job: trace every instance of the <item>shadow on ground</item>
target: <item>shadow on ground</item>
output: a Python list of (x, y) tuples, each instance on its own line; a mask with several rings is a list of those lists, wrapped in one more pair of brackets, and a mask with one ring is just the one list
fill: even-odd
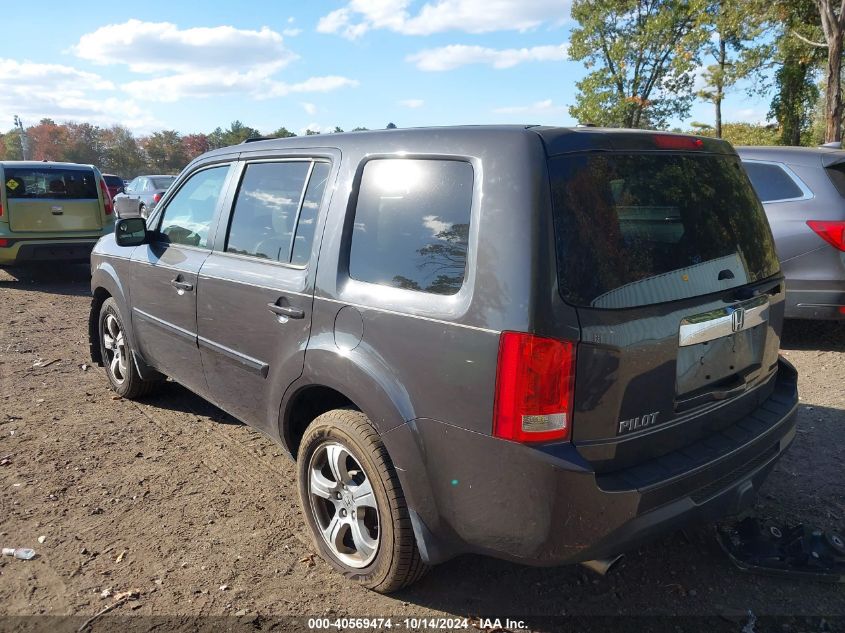
[(201, 397), (192, 392), (178, 383), (168, 380), (152, 395), (141, 400), (143, 404), (167, 410), (186, 413), (198, 416), (204, 416), (218, 423), (228, 425), (244, 425), (236, 419)]
[(822, 321), (800, 320), (787, 320), (784, 326), (781, 343), (781, 348), (789, 350), (811, 350), (845, 352), (845, 321)]
[(87, 263), (48, 262), (44, 263), (20, 265), (12, 267), (0, 267), (0, 289), (6, 288), (60, 295), (70, 295), (81, 296), (90, 294), (90, 269)]

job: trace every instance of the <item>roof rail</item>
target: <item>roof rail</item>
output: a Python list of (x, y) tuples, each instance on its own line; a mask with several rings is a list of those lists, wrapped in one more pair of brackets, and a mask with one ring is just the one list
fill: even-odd
[(274, 136), (261, 136), (257, 137), (251, 137), (244, 140), (241, 144), (260, 141), (276, 139), (280, 137)]

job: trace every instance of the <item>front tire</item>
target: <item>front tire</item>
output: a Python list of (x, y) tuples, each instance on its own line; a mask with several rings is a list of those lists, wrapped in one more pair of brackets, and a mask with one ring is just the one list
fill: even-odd
[(145, 380), (140, 376), (133, 360), (131, 344), (126, 333), (126, 329), (115, 300), (110, 297), (104, 301), (100, 311), (99, 322), (99, 332), (101, 356), (111, 388), (119, 395), (128, 399), (134, 399), (149, 395), (159, 386), (161, 380)]
[(297, 477), (301, 507), (316, 547), (323, 558), (347, 577), (370, 589), (382, 593), (389, 593), (410, 585), (421, 577), (427, 568), (420, 558), (403, 492), (389, 456), (379, 436), (365, 415), (358, 411), (343, 409), (330, 411), (316, 418), (307, 429), (299, 447)]

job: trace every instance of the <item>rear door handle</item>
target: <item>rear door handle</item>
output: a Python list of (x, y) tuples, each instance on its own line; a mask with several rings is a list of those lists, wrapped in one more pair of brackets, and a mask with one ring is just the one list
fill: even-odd
[(191, 283), (183, 281), (179, 275), (177, 278), (173, 279), (170, 283), (175, 289), (182, 291), (192, 291), (194, 287)]
[(273, 313), (277, 315), (295, 319), (301, 319), (306, 315), (302, 309), (285, 305), (280, 305), (277, 303), (268, 303), (267, 305), (269, 310)]

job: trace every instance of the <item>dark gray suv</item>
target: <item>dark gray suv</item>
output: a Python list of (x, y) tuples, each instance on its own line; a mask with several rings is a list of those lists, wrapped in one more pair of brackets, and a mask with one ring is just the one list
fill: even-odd
[(468, 551), (540, 566), (584, 561), (606, 567), (623, 551), (687, 523), (710, 520), (748, 507), (772, 466), (795, 436), (796, 372), (778, 353), (784, 310), (784, 284), (766, 217), (732, 148), (722, 141), (648, 132), (513, 126), (399, 130), (257, 141), (206, 153), (188, 166), (147, 220), (121, 219), (114, 236), (101, 239), (92, 258), (91, 350), (117, 393), (132, 399), (150, 393), (167, 375), (278, 442), (296, 459), (302, 509), (317, 549), (335, 568), (370, 588), (387, 593), (411, 583), (430, 565)]

